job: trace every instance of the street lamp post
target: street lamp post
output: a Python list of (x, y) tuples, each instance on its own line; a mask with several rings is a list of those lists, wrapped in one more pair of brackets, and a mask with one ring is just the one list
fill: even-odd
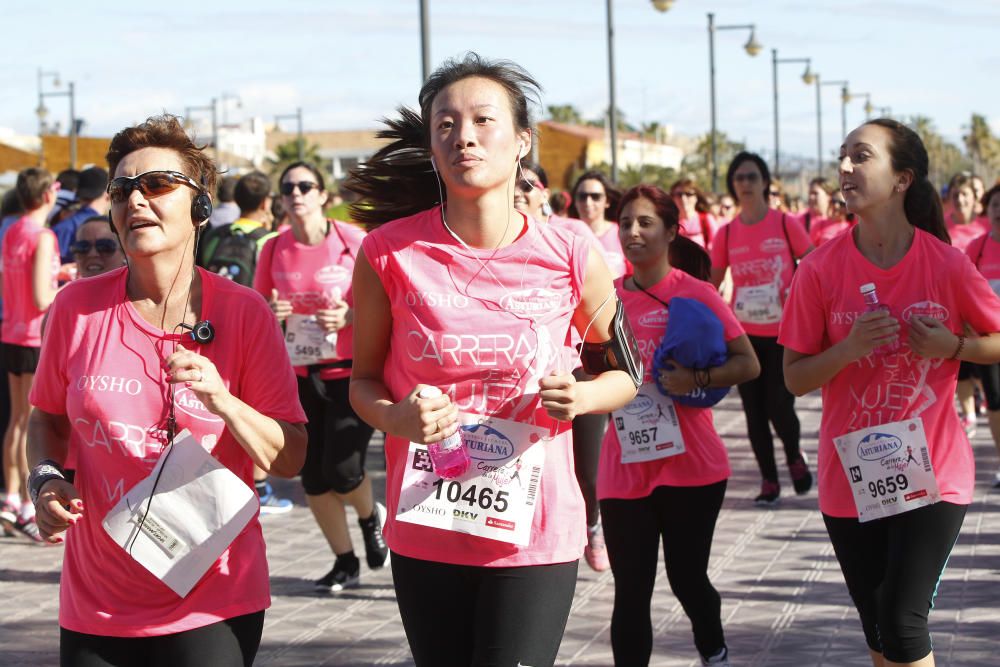
[(218, 115), (217, 110), (218, 106), (218, 102), (217, 98), (212, 98), (209, 105), (193, 106), (189, 106), (185, 107), (185, 119), (189, 120), (192, 111), (211, 111), (212, 144), (214, 153), (214, 157), (217, 163), (220, 157), (218, 142)]
[(223, 92), (220, 97), (219, 100), (222, 112), (222, 126), (228, 126), (228, 101), (235, 101), (237, 110), (242, 108), (242, 101), (239, 95)]
[[(79, 127), (75, 113), (75, 82), (69, 82), (67, 92), (43, 92), (42, 87), (42, 80), (44, 76), (52, 75), (55, 79), (53, 83), (58, 86), (59, 82), (58, 73), (52, 72), (43, 72), (40, 68), (39, 73), (39, 105), (35, 112), (39, 116), (40, 132), (40, 138), (45, 129), (44, 121), (48, 111), (44, 104), (44, 97), (69, 97), (69, 126), (67, 134), (69, 139), (69, 152), (70, 168), (75, 169), (77, 162), (77, 139)], [(40, 148), (40, 159), (41, 161), (44, 148)]]
[(714, 35), (717, 30), (750, 30), (750, 38), (743, 47), (750, 56), (756, 56), (760, 51), (762, 47), (755, 39), (755, 24), (731, 25), (714, 25), (714, 13), (708, 13), (709, 64), (710, 68), (710, 162), (712, 191), (717, 192), (718, 188), (716, 105), (715, 65), (714, 50)]
[(610, 100), (609, 117), (611, 153), (611, 182), (617, 182), (618, 176), (617, 151), (617, 115), (615, 85), (614, 46), (614, 29), (612, 7), (612, 0), (606, 0), (607, 32), (608, 61), (609, 73), (609, 96)]
[(304, 161), (305, 157), (305, 153), (304, 149), (305, 143), (304, 139), (302, 109), (301, 107), (297, 107), (295, 114), (284, 114), (275, 116), (275, 125), (277, 125), (281, 119), (294, 118), (297, 120), (297, 153), (299, 161)]
[(811, 58), (794, 58), (778, 59), (777, 49), (772, 49), (773, 96), (774, 118), (774, 178), (780, 178), (780, 147), (779, 138), (780, 134), (778, 80), (778, 64), (805, 63), (806, 68), (801, 77), (804, 83), (808, 85), (814, 83), (816, 77), (811, 70)]
[(822, 147), (821, 100), (821, 86), (841, 86), (841, 122), (842, 128), (841, 137), (846, 136), (846, 104), (850, 99), (850, 95), (848, 89), (849, 84), (846, 80), (832, 81), (821, 81), (820, 75), (817, 72), (816, 78), (817, 126), (818, 157), (817, 170), (817, 175), (822, 178), (823, 172)]
[(871, 94), (866, 92), (861, 93), (853, 93), (851, 96), (852, 99), (864, 98), (865, 103), (863, 108), (865, 112), (865, 119), (866, 121), (870, 120), (872, 114), (875, 109), (871, 101)]
[(420, 31), (421, 37), (421, 53), (422, 75), (421, 85), (428, 80), (430, 73), (430, 50), (429, 23), (428, 0), (419, 0)]

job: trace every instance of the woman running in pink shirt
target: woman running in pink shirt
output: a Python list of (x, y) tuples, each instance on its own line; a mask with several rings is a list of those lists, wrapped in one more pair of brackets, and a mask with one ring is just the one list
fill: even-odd
[(937, 193), (928, 179), (928, 155), (918, 135), (894, 119), (876, 119), (850, 132), (840, 150), (839, 179), (849, 209), (860, 217), (859, 223), (806, 258), (795, 276), (778, 340), (785, 347), (784, 374), (789, 389), (799, 396), (822, 387), (823, 406), (819, 440), (818, 471), (820, 508), (851, 597), (857, 607), (874, 667), (934, 665), (927, 620), (939, 582), (974, 492), (974, 456), (952, 405), (959, 361), (983, 364), (1000, 362), (1000, 300), (966, 255), (950, 245)]
[[(520, 176), (518, 162), (530, 152), (532, 136), (527, 97), (538, 85), (517, 65), (469, 56), (438, 68), (420, 91), (420, 115), (404, 109), (384, 136), (396, 140), (356, 171), (348, 187), (363, 196), (353, 214), (376, 228), (364, 240), (353, 278), (356, 332), (351, 401), (363, 420), (386, 432), (388, 515), (384, 535), (393, 553), (393, 574), (398, 604), (416, 666), (488, 664), (545, 666), (554, 664), (570, 608), (585, 535), (583, 502), (574, 476), (570, 422), (578, 413), (616, 410), (634, 396), (633, 373), (621, 372), (604, 355), (608, 345), (624, 360), (634, 344), (617, 314), (612, 277), (593, 243), (552, 225), (543, 225), (513, 208), (513, 191)], [(427, 448), (455, 435), (462, 424), (461, 441), (472, 460), (467, 472), (456, 477), (440, 478), (429, 461)], [(596, 377), (587, 383), (574, 380), (567, 344), (571, 325), (583, 335), (585, 360)], [(444, 392), (434, 399), (419, 396), (429, 386)]]
[[(305, 417), (295, 397), (295, 378), (285, 359), (281, 333), (265, 301), (252, 290), (194, 266), (199, 233), (211, 214), (216, 167), (193, 143), (175, 116), (159, 116), (115, 134), (109, 149), (111, 221), (127, 258), (127, 266), (66, 285), (49, 310), (38, 371), (31, 392), (29, 459), (34, 466), (28, 488), (36, 500), (38, 528), (47, 541), (67, 543), (58, 599), (62, 666), (226, 665), (251, 665), (260, 642), (265, 610), (270, 604), (268, 569), (252, 476), (254, 465), (277, 475), (294, 476), (301, 468), (305, 450)], [(61, 470), (72, 451), (77, 473), (72, 484)]]
[(666, 193), (654, 186), (640, 185), (625, 192), (618, 216), (621, 244), (635, 272), (615, 282), (646, 364), (646, 375), (639, 396), (623, 409), (614, 412), (602, 446), (598, 490), (606, 540), (615, 581), (615, 595), (610, 637), (616, 666), (641, 667), (649, 664), (653, 642), (650, 602), (656, 578), (660, 540), (669, 584), (692, 624), (694, 643), (704, 665), (730, 665), (721, 619), (721, 597), (707, 576), (716, 520), (721, 509), (730, 472), (725, 446), (714, 427), (711, 409), (683, 405), (662, 394), (653, 382), (653, 357), (671, 316), (668, 305), (674, 296), (695, 300), (707, 306), (721, 323), (729, 359), (719, 366), (697, 371), (679, 365), (655, 379), (675, 396), (683, 396), (698, 388), (731, 386), (751, 379), (761, 372), (752, 347), (739, 322), (709, 281), (709, 255), (693, 240), (679, 234), (679, 209)]

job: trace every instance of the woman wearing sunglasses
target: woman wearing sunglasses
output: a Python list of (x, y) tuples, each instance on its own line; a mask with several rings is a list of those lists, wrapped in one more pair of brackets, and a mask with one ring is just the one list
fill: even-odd
[[(285, 477), (297, 474), (305, 456), (305, 417), (294, 395), (294, 375), (284, 359), (282, 336), (265, 301), (253, 291), (194, 266), (197, 239), (210, 214), (216, 166), (189, 138), (175, 116), (159, 116), (115, 134), (108, 151), (110, 218), (129, 262), (125, 267), (67, 285), (53, 303), (48, 316), (39, 367), (31, 393), (30, 458), (34, 466), (28, 488), (37, 499), (39, 529), (48, 542), (66, 542), (59, 606), (61, 664), (94, 666), (252, 664), (260, 639), (265, 609), (270, 603), (265, 545), (256, 514), (246, 515), (232, 542), (213, 543), (193, 534), (171, 539), (171, 518), (182, 511), (185, 525), (218, 526), (222, 509), (210, 499), (221, 496), (200, 491), (197, 502), (180, 505), (174, 490), (200, 488), (208, 474), (186, 479), (153, 473), (178, 457), (211, 455), (212, 477), (247, 499), (242, 511), (253, 510), (253, 465)], [(207, 571), (188, 589), (176, 585), (170, 573), (154, 575), (149, 554), (164, 550), (183, 560), (179, 568), (195, 568), (198, 555)], [(62, 467), (72, 450), (76, 472), (73, 484), (66, 480)], [(125, 535), (105, 527), (121, 516)], [(140, 481), (153, 492), (137, 496)]]
[(125, 265), (126, 259), (118, 239), (110, 228), (108, 216), (94, 216), (84, 221), (77, 229), (75, 239), (70, 248), (77, 267), (78, 277), (85, 278), (96, 276)]
[(35, 506), (23, 493), (29, 470), (26, 457), (27, 428), (31, 407), (28, 401), (29, 392), (38, 363), (43, 319), (57, 292), (56, 278), (59, 270), (59, 254), (56, 236), (47, 225), (47, 217), (56, 205), (59, 185), (47, 171), (29, 167), (18, 174), (15, 188), (23, 213), (4, 234), (2, 248), (2, 290), (3, 296), (2, 361), (9, 385), (11, 410), (3, 444), (4, 477), (6, 484), (6, 495), (0, 510), (0, 521), (8, 531), (15, 529), (35, 541), (41, 540), (35, 518)]
[(678, 209), (681, 217), (679, 231), (681, 235), (692, 240), (703, 248), (709, 248), (714, 234), (714, 227), (712, 217), (707, 211), (699, 210), (704, 201), (704, 196), (698, 188), (692, 179), (681, 179), (671, 186), (670, 195)]
[[(553, 665), (571, 606), (584, 538), (584, 507), (573, 472), (569, 421), (578, 413), (616, 409), (634, 396), (633, 381), (622, 370), (602, 370), (593, 381), (575, 382), (565, 343), (572, 325), (591, 343), (610, 341), (616, 301), (607, 267), (591, 242), (550, 225), (543, 225), (513, 208), (513, 191), (519, 177), (518, 162), (530, 151), (532, 136), (527, 97), (538, 85), (514, 63), (490, 62), (470, 53), (462, 61), (449, 61), (431, 75), (420, 92), (421, 114), (405, 109), (385, 133), (392, 141), (355, 172), (347, 187), (363, 196), (353, 213), (376, 228), (366, 238), (355, 270), (354, 293), (359, 326), (351, 385), (351, 401), (365, 420), (386, 432), (388, 522), (385, 535), (393, 551), (393, 580), (403, 623), (416, 665)], [(437, 476), (426, 447), (455, 435), (462, 423), (461, 439), (472, 462), (463, 475)], [(427, 397), (428, 386), (444, 393)]]
[(612, 217), (617, 208), (621, 194), (603, 172), (592, 170), (579, 176), (572, 189), (572, 200), (569, 211), (570, 216), (583, 220), (591, 229), (598, 240), (606, 263), (611, 270), (613, 276), (617, 278), (630, 272), (618, 238), (618, 228)]
[(806, 494), (812, 486), (812, 476), (800, 449), (800, 424), (794, 406), (794, 397), (786, 388), (782, 374), (782, 348), (776, 343), (783, 305), (798, 260), (812, 249), (808, 236), (798, 219), (769, 206), (769, 195), (773, 186), (767, 165), (759, 155), (742, 151), (732, 160), (727, 173), (727, 190), (739, 202), (740, 214), (719, 230), (711, 249), (713, 283), (717, 286), (721, 283), (727, 268), (731, 269), (733, 288), (731, 307), (747, 333), (761, 367), (759, 377), (739, 385), (750, 442), (762, 477), (761, 490), (754, 502), (762, 507), (778, 503), (780, 490), (771, 429), (772, 424), (782, 442), (793, 486), (797, 494)]
[(352, 361), (353, 318), (351, 284), (355, 260), (365, 234), (355, 226), (325, 217), (324, 209), (327, 199), (324, 177), (316, 167), (301, 161), (287, 166), (279, 179), (279, 190), (292, 227), (268, 241), (261, 250), (253, 287), (269, 300), (276, 319), (284, 324), (287, 350), (298, 377), (298, 395), (307, 416), (308, 448), (301, 479), (307, 502), (335, 558), (332, 569), (313, 583), (318, 592), (336, 592), (359, 584), (360, 560), (355, 554), (347, 523), (346, 506), (350, 505), (356, 510), (364, 541), (366, 562), (371, 569), (381, 568), (388, 560), (388, 550), (380, 533), (386, 509), (374, 501), (371, 480), (365, 470), (366, 453), (373, 430), (352, 409), (348, 395)]

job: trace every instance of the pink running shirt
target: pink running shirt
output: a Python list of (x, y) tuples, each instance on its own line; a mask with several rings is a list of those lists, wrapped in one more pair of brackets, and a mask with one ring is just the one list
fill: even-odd
[[(676, 456), (652, 461), (622, 464), (621, 449), (617, 432), (614, 428), (607, 428), (601, 449), (597, 491), (599, 499), (612, 498), (631, 499), (649, 496), (658, 486), (703, 486), (721, 481), (730, 477), (730, 467), (725, 446), (715, 430), (712, 409), (685, 406), (675, 403), (686, 451)], [(616, 281), (616, 286), (641, 352), (646, 371), (644, 383), (652, 382), (653, 358), (656, 349), (664, 335), (669, 316), (667, 309), (655, 299), (641, 291), (624, 289), (623, 278)], [(726, 342), (742, 336), (744, 331), (729, 308), (712, 285), (677, 269), (672, 269), (663, 280), (647, 290), (667, 304), (675, 296), (698, 300), (710, 308), (723, 324)]]
[(972, 260), (977, 269), (990, 284), (992, 289), (1000, 296), (1000, 243), (993, 238), (991, 233), (987, 233), (971, 242), (966, 249), (966, 253)]
[(694, 218), (688, 218), (684, 219), (679, 222), (679, 230), (681, 235), (692, 240), (700, 246), (706, 249), (710, 247), (714, 231), (710, 216), (703, 214), (699, 214)]
[[(793, 275), (793, 255), (798, 258), (812, 246), (799, 220), (771, 208), (763, 220), (752, 225), (744, 224), (739, 216), (719, 230), (711, 249), (712, 269), (732, 268), (734, 304), (742, 288), (768, 287), (777, 292), (778, 297), (783, 303)], [(774, 337), (778, 335), (778, 322), (759, 323), (740, 321), (746, 333), (753, 336)]]
[(869, 262), (856, 247), (853, 234), (842, 234), (805, 258), (796, 273), (782, 323), (779, 344), (807, 355), (817, 354), (848, 336), (854, 319), (865, 311), (859, 285), (874, 281), (879, 298), (903, 324), (900, 353), (879, 357), (873, 354), (847, 366), (822, 388), (823, 406), (819, 443), (818, 471), (820, 510), (833, 517), (857, 517), (857, 509), (832, 439), (858, 429), (918, 417), (922, 419), (942, 499), (955, 504), (970, 504), (974, 480), (973, 454), (953, 406), (959, 361), (924, 359), (914, 354), (906, 342), (908, 318), (917, 315), (936, 318), (952, 331), (959, 334), (965, 321), (980, 333), (1000, 332), (1000, 301), (966, 255), (917, 228), (912, 246), (902, 260), (891, 269), (880, 269)]
[(25, 215), (11, 226), (4, 237), (2, 247), (3, 309), (2, 342), (21, 346), (37, 348), (41, 346), (41, 324), (46, 312), (35, 307), (33, 283), (34, 257), (40, 244), (47, 243), (52, 247), (52, 287), (55, 288), (60, 265), (56, 236), (50, 229), (40, 226)]
[(858, 223), (850, 221), (843, 221), (823, 220), (824, 224), (818, 228), (816, 232), (812, 237), (814, 247), (818, 247), (849, 230)]
[[(267, 561), (260, 523), (254, 518), (188, 595), (182, 599), (129, 556), (105, 531), (100, 523), (125, 492), (151, 472), (165, 443), (168, 394), (162, 364), (180, 337), (149, 326), (125, 298), (126, 267), (94, 277), (73, 281), (60, 292), (50, 310), (38, 369), (29, 401), (41, 410), (66, 417), (71, 425), (69, 448), (76, 453), (76, 484), (85, 504), (82, 521), (68, 530), (60, 590), (60, 625), (72, 631), (105, 636), (140, 637), (176, 633), (267, 608), (270, 604)], [(291, 368), (287, 365), (281, 333), (267, 304), (251, 290), (199, 268), (203, 289), (201, 317), (213, 323), (217, 339), (201, 347), (187, 337), (184, 346), (211, 359), (232, 393), (258, 411), (273, 418), (293, 423), (305, 422)], [(253, 462), (218, 417), (207, 411), (192, 391), (180, 384), (175, 396), (177, 431), (187, 428), (212, 455), (253, 488)]]
[[(319, 309), (332, 308), (338, 293), (349, 304), (353, 304), (353, 296), (350, 289), (355, 261), (365, 233), (355, 226), (331, 219), (330, 230), (323, 242), (315, 246), (304, 245), (295, 240), (292, 230), (288, 229), (266, 243), (261, 251), (254, 279), (254, 289), (269, 300), (273, 289), (278, 289), (280, 299), (292, 301), (293, 313), (308, 315), (313, 314)], [(337, 332), (337, 358), (322, 360), (320, 364), (352, 358), (353, 326), (347, 326)], [(326, 368), (319, 373), (322, 380), (330, 380), (350, 377), (351, 368)], [(295, 373), (304, 378), (307, 374), (306, 366), (296, 366)]]
[(974, 239), (990, 231), (990, 225), (987, 218), (983, 217), (979, 217), (966, 224), (956, 224), (952, 216), (946, 217), (946, 227), (951, 240), (951, 245), (960, 250), (964, 251)]
[(625, 258), (619, 236), (619, 227), (617, 223), (610, 223), (609, 228), (601, 235), (595, 235), (598, 241), (602, 255), (611, 272), (612, 278), (617, 278), (631, 273), (631, 267)]
[(391, 434), (386, 440), (388, 517), (383, 532), (391, 549), (408, 557), (454, 564), (502, 567), (568, 562), (580, 558), (585, 542), (584, 505), (574, 473), (571, 423), (552, 420), (539, 404), (538, 379), (555, 371), (570, 372), (565, 353), (572, 316), (580, 301), (590, 241), (566, 231), (525, 218), (526, 231), (510, 245), (500, 249), (466, 250), (443, 227), (440, 206), (378, 227), (365, 238), (362, 250), (382, 282), (391, 305), (392, 329), (383, 379), (394, 401), (402, 400), (419, 383), (437, 386), (447, 393), (460, 411), (489, 415), (534, 424), (555, 434), (545, 445), (545, 461), (528, 545), (522, 546), (395, 520), (409, 443)]

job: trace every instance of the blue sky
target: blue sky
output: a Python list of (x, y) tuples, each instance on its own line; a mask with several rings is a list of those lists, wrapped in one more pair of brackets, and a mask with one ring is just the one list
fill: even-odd
[[(36, 132), (37, 67), (59, 71), (63, 79), (77, 82), (77, 115), (87, 120), (85, 134), (106, 135), (163, 109), (177, 113), (226, 93), (240, 96), (242, 109), (230, 103), (229, 120), (257, 114), (268, 119), (303, 106), (307, 130), (372, 128), (398, 104), (414, 104), (421, 81), (418, 0), (174, 1), (170, 3), (121, 3), (48, 1), (42, 11), (26, 3), (4, 3), (5, 47), (0, 55), (0, 124), (24, 133)], [(771, 150), (773, 140), (770, 48), (778, 48), (780, 58), (808, 57), (825, 80), (847, 79), (855, 91), (871, 93), (874, 104), (891, 107), (895, 115), (928, 115), (945, 135), (957, 141), (972, 112), (984, 113), (1000, 133), (1000, 49), (997, 45), (1000, 5), (997, 0), (858, 0), (795, 2), (780, 0), (677, 0), (669, 13), (657, 13), (648, 0), (615, 0), (617, 86), (619, 105), (631, 122), (661, 121), (688, 135), (709, 130), (707, 11), (715, 11), (717, 24), (755, 23), (763, 51), (754, 59), (743, 52), (746, 32), (717, 32), (716, 57), (719, 129), (757, 149)], [(608, 82), (604, 0), (524, 0), (485, 3), (466, 0), (429, 0), (432, 63), (473, 49), (489, 57), (514, 59), (543, 84), (543, 104), (574, 104), (589, 118), (607, 108)], [(814, 157), (816, 149), (815, 89), (800, 82), (800, 65), (781, 65), (779, 73), (782, 150)], [(841, 140), (839, 89), (823, 87), (824, 153), (836, 150)], [(66, 100), (54, 98), (45, 101), (55, 118), (67, 116)], [(848, 105), (849, 127), (864, 120), (862, 101)]]

